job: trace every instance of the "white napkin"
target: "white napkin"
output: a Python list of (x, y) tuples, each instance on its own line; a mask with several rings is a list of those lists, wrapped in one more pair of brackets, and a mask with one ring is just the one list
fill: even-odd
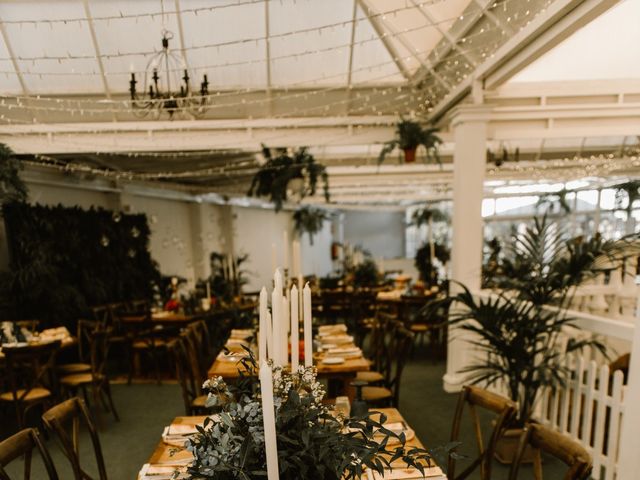
[(370, 469), (367, 473), (368, 480), (414, 480), (426, 478), (433, 480), (447, 480), (447, 478), (439, 467), (426, 468), (424, 477), (420, 472), (420, 471), (414, 468), (395, 468), (391, 470), (386, 469), (383, 476)]

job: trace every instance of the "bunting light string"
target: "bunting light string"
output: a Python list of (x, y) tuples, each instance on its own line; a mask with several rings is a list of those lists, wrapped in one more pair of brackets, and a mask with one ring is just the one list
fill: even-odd
[[(5, 25), (36, 25), (40, 24), (47, 25), (81, 23), (95, 22), (125, 20), (148, 18), (155, 20), (157, 18), (162, 19), (163, 16), (175, 16), (189, 14), (196, 16), (204, 12), (254, 5), (264, 5), (265, 0), (241, 0), (233, 3), (214, 5), (204, 7), (186, 8), (178, 10), (162, 10), (158, 12), (152, 12), (129, 14), (125, 14), (119, 11), (118, 15), (95, 16), (90, 19), (86, 17), (75, 17), (52, 19), (29, 19), (7, 20), (0, 20), (0, 24)], [(383, 12), (385, 14), (392, 14), (401, 11), (414, 8), (416, 7), (405, 2), (405, 6)], [(430, 0), (419, 2), (418, 6), (423, 7), (445, 2), (446, 0)], [(498, 6), (501, 2), (496, 1), (491, 8)], [(351, 19), (343, 23), (351, 23)], [(272, 0), (266, 0), (268, 2)]]
[[(412, 10), (417, 7), (407, 5), (407, 6), (350, 19), (314, 27), (305, 28), (267, 35), (231, 40), (223, 42), (186, 47), (179, 49), (188, 52), (204, 49), (217, 48), (254, 43), (310, 33), (317, 33), (321, 34), (323, 30), (351, 27), (353, 23), (369, 22), (373, 19), (382, 18), (406, 10)], [(98, 58), (106, 59), (121, 58), (127, 58), (133, 56), (146, 56), (155, 54), (159, 51), (155, 48), (151, 50), (132, 52), (125, 52), (75, 55), (51, 55), (0, 57), (4, 61), (18, 60), (23, 61), (43, 61), (47, 60), (61, 62), (71, 60), (94, 60)], [(459, 15), (434, 22), (421, 23), (420, 28), (436, 27), (442, 24), (459, 18)], [(503, 0), (509, 2), (516, 0)], [(264, 0), (258, 3), (264, 4)], [(447, 0), (437, 0), (441, 2)]]
[[(270, 62), (325, 53), (341, 49), (351, 48), (351, 43), (346, 43), (320, 49), (307, 50), (300, 52), (271, 57)], [(214, 69), (266, 63), (266, 58), (229, 62), (222, 64), (212, 64), (189, 67), (193, 71)], [(46, 76), (50, 75), (63, 76), (103, 75), (99, 70), (92, 70), (91, 72), (81, 71), (59, 72), (36, 72), (24, 67), (21, 71), (21, 75)], [(427, 28), (435, 24), (424, 24), (393, 33), (386, 33), (384, 38), (393, 38)], [(460, 39), (460, 43), (471, 41), (476, 37), (489, 33), (494, 33), (500, 29), (485, 29), (468, 35)], [(145, 71), (135, 70), (105, 72), (105, 76), (128, 75), (132, 73), (141, 74)], [(380, 40), (379, 36), (375, 35), (365, 39), (359, 40), (352, 44), (357, 46)], [(16, 75), (15, 70), (1, 70), (0, 74), (11, 75)], [(451, 17), (437, 22), (438, 24), (449, 22), (459, 17)], [(135, 54), (144, 55), (157, 53), (157, 49), (152, 52), (138, 52)], [(194, 48), (213, 48), (220, 45), (214, 44)], [(409, 60), (411, 56), (405, 57), (394, 57), (394, 60)], [(433, 50), (435, 57), (434, 61), (439, 61), (437, 50)], [(66, 56), (65, 59), (81, 59), (73, 56)], [(86, 59), (95, 59), (95, 55), (87, 55)], [(10, 60), (10, 58), (0, 58), (0, 60)], [(185, 47), (185, 51), (189, 51), (190, 47)], [(46, 59), (55, 59), (55, 57), (46, 57)], [(177, 69), (170, 69), (174, 73)], [(19, 60), (23, 58), (14, 57)], [(273, 35), (268, 37), (272, 39)]]
[[(100, 100), (90, 100), (95, 103), (99, 102), (103, 105), (115, 105), (122, 104), (125, 108), (112, 108), (108, 107), (96, 108), (82, 106), (82, 102), (88, 102), (89, 100), (78, 100), (56, 99), (20, 96), (22, 97), (3, 97), (0, 101), (0, 107), (9, 110), (45, 111), (62, 112), (82, 115), (89, 114), (122, 113), (130, 112), (134, 110), (125, 106), (130, 104), (130, 100), (104, 102)], [(284, 100), (305, 99), (312, 95), (324, 94), (333, 91), (343, 91), (346, 86), (339, 84), (313, 90), (296, 92), (277, 96), (276, 100)], [(272, 102), (273, 98), (260, 98), (249, 100), (244, 99), (240, 101), (223, 103), (217, 102), (206, 106), (207, 110), (219, 109), (260, 104)], [(413, 88), (403, 84), (384, 87), (373, 87), (380, 90), (381, 95), (385, 95), (393, 91), (411, 90), (417, 93), (424, 93), (422, 89)], [(289, 85), (287, 89), (301, 87), (305, 84), (322, 80), (327, 81), (332, 79), (344, 77), (345, 72), (321, 78), (297, 82)], [(353, 73), (381, 69), (396, 62), (392, 60), (351, 70)], [(374, 83), (381, 80), (397, 77), (397, 71), (380, 76), (368, 79), (366, 83), (357, 84), (366, 87), (369, 82)], [(46, 106), (27, 104), (29, 102), (42, 100), (55, 102), (56, 106)], [(497, 46), (498, 42), (489, 46), (483, 45), (474, 47), (466, 50), (465, 53)], [(64, 102), (78, 102), (76, 107), (59, 106)], [(353, 99), (358, 99), (362, 92), (352, 89), (354, 95)], [(201, 98), (222, 97), (214, 93), (204, 97), (194, 96), (194, 98)], [(241, 89), (235, 95), (253, 92), (248, 89)], [(464, 57), (463, 53), (452, 55), (451, 60)], [(14, 99), (16, 99), (16, 103), (7, 103)], [(422, 54), (429, 52), (416, 52)], [(378, 93), (375, 89), (372, 93)]]
[[(56, 144), (86, 148), (87, 142), (75, 142), (67, 138), (74, 133), (56, 133)], [(377, 109), (384, 107), (385, 103), (395, 102), (391, 99), (383, 99), (375, 104), (351, 109), (351, 114), (375, 107)], [(76, 133), (95, 135), (98, 134), (131, 133), (131, 130), (112, 130), (108, 132), (96, 130), (97, 131), (85, 131)], [(285, 133), (280, 133), (263, 138), (263, 142), (269, 143), (276, 142), (287, 137)], [(313, 126), (315, 119), (310, 118), (292, 128), (295, 129)], [(95, 139), (90, 139), (91, 146), (96, 147), (103, 148), (107, 150), (115, 148), (113, 144), (104, 145), (96, 144)], [(376, 126), (391, 126), (395, 125), (395, 120), (391, 121), (379, 121)], [(140, 147), (118, 144), (117, 148), (128, 150), (135, 150)], [(196, 138), (188, 135), (189, 128), (177, 130), (186, 133), (181, 138), (186, 140)], [(249, 147), (253, 148), (255, 144), (255, 140), (248, 138), (245, 142)], [(245, 129), (234, 129), (230, 128), (225, 131), (227, 134)], [(145, 151), (138, 154), (132, 152), (130, 156), (146, 156)], [(350, 133), (343, 133), (336, 138), (342, 138), (353, 135)], [(407, 107), (411, 104), (411, 99), (404, 101), (404, 106)], [(292, 127), (285, 127), (287, 128), (275, 129), (281, 131), (291, 129)], [(91, 152), (100, 155), (106, 152)], [(350, 115), (342, 115), (341, 117), (348, 118)], [(47, 136), (47, 133), (42, 133), (41, 136)], [(343, 131), (347, 131), (349, 127), (345, 127)], [(362, 126), (356, 125), (356, 130)], [(347, 102), (348, 98), (340, 102)], [(31, 135), (26, 132), (22, 135)], [(166, 156), (170, 157), (169, 152)], [(313, 107), (320, 108), (323, 106)]]

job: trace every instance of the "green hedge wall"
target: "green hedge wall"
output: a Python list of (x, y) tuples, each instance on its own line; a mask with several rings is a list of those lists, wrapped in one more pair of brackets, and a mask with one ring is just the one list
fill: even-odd
[(73, 325), (80, 316), (87, 315), (91, 306), (120, 301), (152, 297), (154, 283), (159, 280), (159, 271), (148, 250), (150, 232), (145, 214), (123, 214), (102, 209), (84, 210), (78, 207), (30, 205), (25, 203), (10, 203), (2, 207), (7, 234), (10, 258), (10, 272), (6, 275), (4, 292), (10, 295), (8, 302), (17, 318), (37, 318), (49, 325)]

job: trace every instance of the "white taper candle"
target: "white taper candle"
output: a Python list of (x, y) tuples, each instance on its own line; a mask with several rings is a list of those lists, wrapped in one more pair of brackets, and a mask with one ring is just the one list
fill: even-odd
[(294, 285), (291, 290), (291, 307), (290, 312), (291, 326), (290, 333), (291, 355), (291, 371), (294, 372), (298, 371), (299, 359), (299, 296), (297, 287)]
[(267, 335), (268, 305), (268, 296), (266, 288), (264, 287), (260, 290), (259, 305), (259, 318), (258, 341), (258, 356), (259, 362), (267, 361), (267, 347), (268, 339)]
[(275, 414), (272, 377), (272, 370), (266, 362), (262, 362), (259, 372), (262, 404), (264, 433), (265, 441), (265, 449), (267, 468), (268, 480), (279, 480), (279, 473), (277, 443)]
[(285, 366), (289, 364), (288, 346), (289, 342), (289, 329), (290, 325), (289, 304), (289, 299), (283, 295), (282, 300), (282, 308), (281, 312), (282, 318), (282, 323), (283, 327), (281, 333), (282, 334), (281, 345), (283, 346), (282, 350), (282, 354), (281, 365)]
[(311, 291), (308, 282), (304, 287), (303, 292), (303, 307), (304, 335), (305, 367), (309, 367), (313, 365), (312, 351), (313, 353), (312, 344), (312, 316)]

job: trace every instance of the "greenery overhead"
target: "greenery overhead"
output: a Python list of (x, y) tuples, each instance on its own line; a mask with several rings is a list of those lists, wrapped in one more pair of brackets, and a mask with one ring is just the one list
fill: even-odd
[[(384, 427), (385, 417), (374, 419), (374, 414), (352, 419), (332, 415), (328, 406), (323, 403), (324, 389), (317, 381), (315, 369), (301, 367), (294, 374), (275, 366), (273, 374), (279, 474), (280, 480), (353, 480), (363, 478), (366, 468), (382, 473), (393, 461), (398, 460), (421, 471), (431, 462), (432, 453), (424, 449), (406, 446), (404, 433), (396, 434)], [(188, 439), (187, 448), (194, 453), (194, 461), (188, 468), (189, 479), (229, 480), (236, 479), (252, 480), (267, 479), (262, 406), (256, 364), (252, 357), (241, 361), (246, 372), (235, 385), (226, 385), (221, 377), (208, 380), (204, 386), (208, 394), (207, 406), (219, 408), (219, 416), (208, 417), (203, 427), (198, 427), (198, 433)], [(449, 446), (439, 449), (443, 453), (450, 450)]]
[(329, 202), (330, 198), (328, 174), (324, 165), (317, 163), (306, 147), (299, 148), (292, 155), (288, 154), (286, 149), (278, 149), (275, 157), (269, 148), (263, 145), (263, 152), (266, 162), (254, 176), (248, 192), (248, 196), (268, 197), (270, 201), (274, 203), (276, 211), (281, 210), (283, 205), (288, 199), (288, 189), (292, 180), (300, 180), (304, 183), (300, 192), (301, 198), (314, 195), (316, 191), (318, 182), (322, 180), (325, 200)]
[(493, 163), (496, 167), (500, 167), (503, 164), (510, 161), (518, 162), (520, 154), (519, 148), (516, 148), (512, 156), (508, 151), (506, 147), (502, 147), (500, 154), (494, 153), (491, 149), (487, 149), (486, 159), (488, 163)]
[(294, 225), (294, 230), (300, 237), (306, 232), (309, 236), (310, 244), (313, 244), (313, 236), (322, 230), (325, 220), (329, 219), (329, 214), (324, 210), (307, 206), (304, 206), (295, 211), (293, 215)]
[(563, 188), (556, 193), (546, 193), (540, 196), (536, 204), (536, 208), (546, 207), (546, 213), (550, 213), (563, 212), (567, 214), (571, 213), (571, 208), (566, 198), (569, 191)]
[(12, 202), (22, 202), (27, 201), (28, 191), (26, 186), (19, 174), (23, 167), (20, 161), (16, 158), (11, 148), (4, 144), (0, 144), (0, 204)]
[(441, 163), (438, 151), (438, 147), (443, 141), (435, 134), (440, 130), (437, 128), (424, 128), (417, 122), (410, 120), (401, 119), (396, 126), (396, 137), (392, 140), (385, 143), (378, 157), (378, 164), (382, 163), (388, 154), (397, 148), (404, 150), (414, 150), (421, 145), (425, 147), (427, 161), (436, 161), (439, 165)]
[(102, 209), (84, 210), (78, 207), (29, 205), (25, 203), (11, 203), (3, 206), (10, 256), (10, 271), (3, 276), (5, 302), (18, 318), (35, 318), (49, 324), (73, 326), (77, 319), (89, 313), (89, 307), (112, 302), (136, 299), (152, 299), (154, 284), (159, 281), (159, 271), (148, 250), (150, 230), (144, 214), (123, 214)]

